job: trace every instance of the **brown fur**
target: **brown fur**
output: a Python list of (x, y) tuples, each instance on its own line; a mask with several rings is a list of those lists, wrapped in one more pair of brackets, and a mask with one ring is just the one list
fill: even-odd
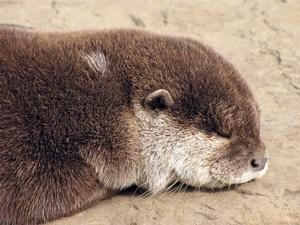
[[(45, 33), (7, 28), (1, 28), (0, 33), (0, 193), (0, 225), (31, 224), (41, 223), (73, 212), (87, 206), (94, 200), (106, 196), (109, 191), (134, 184), (138, 178), (140, 158), (139, 146), (135, 129), (131, 126), (133, 115), (133, 102), (142, 102), (149, 93), (161, 88), (168, 90), (174, 99), (174, 105), (165, 112), (172, 116), (178, 122), (178, 126), (199, 128), (208, 134), (217, 133), (222, 136), (234, 139), (231, 149), (220, 153), (227, 157), (231, 154), (249, 154), (262, 145), (259, 136), (259, 117), (256, 104), (246, 84), (230, 64), (212, 50), (191, 39), (160, 36), (143, 32), (122, 30), (114, 31), (62, 33)], [(102, 75), (91, 69), (83, 59), (84, 55), (100, 50), (108, 60), (108, 70)], [(236, 146), (250, 146), (252, 150), (236, 150)]]

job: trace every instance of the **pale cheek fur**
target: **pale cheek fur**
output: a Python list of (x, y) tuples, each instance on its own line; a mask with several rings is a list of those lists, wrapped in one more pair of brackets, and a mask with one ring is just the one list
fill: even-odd
[(210, 171), (211, 163), (210, 159), (223, 147), (225, 141), (220, 138), (214, 137), (209, 138), (200, 132), (193, 133), (186, 130), (180, 140), (178, 145), (172, 151), (173, 155), (172, 156), (171, 165), (174, 169), (181, 181), (187, 184), (195, 186), (204, 186), (212, 181), (212, 179)]
[(210, 174), (210, 164), (209, 159), (223, 146), (225, 142), (223, 138), (215, 137), (208, 138), (207, 136), (199, 131), (192, 130), (183, 130), (176, 128), (170, 118), (162, 113), (156, 114), (150, 111), (144, 111), (141, 107), (136, 105), (135, 110), (136, 124), (139, 129), (140, 140), (142, 148), (142, 153), (144, 160), (144, 167), (142, 177), (139, 185), (142, 185), (147, 188), (152, 192), (158, 192), (165, 188), (172, 181), (177, 180), (193, 186), (202, 186), (210, 182), (212, 178)]

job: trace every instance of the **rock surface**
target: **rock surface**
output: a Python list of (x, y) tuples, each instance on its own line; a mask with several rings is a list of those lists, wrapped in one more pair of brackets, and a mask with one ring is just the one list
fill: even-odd
[(262, 133), (271, 157), (269, 171), (264, 178), (238, 187), (237, 189), (219, 192), (194, 191), (174, 193), (168, 193), (153, 197), (132, 197), (133, 192), (119, 195), (107, 200), (99, 202), (92, 207), (75, 215), (49, 223), (49, 225), (104, 225), (108, 224), (141, 225), (155, 224), (159, 225), (176, 224), (300, 224), (300, 50), (300, 0), (221, 0), (217, 1), (197, 0), (184, 1), (176, 0), (155, 1), (147, 0), (142, 1), (138, 0), (125, 1), (119, 0), (72, 0), (0, 0), (0, 22), (21, 24), (45, 30), (72, 30), (77, 29), (125, 27), (137, 28), (166, 33), (193, 37), (211, 46), (232, 62), (248, 81), (257, 98), (262, 111)]

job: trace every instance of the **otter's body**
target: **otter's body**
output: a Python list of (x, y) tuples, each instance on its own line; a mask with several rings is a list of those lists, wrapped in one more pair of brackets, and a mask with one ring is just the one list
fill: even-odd
[[(134, 184), (143, 186), (153, 192), (158, 192), (164, 189), (171, 181), (178, 180), (194, 186), (220, 187), (233, 183), (242, 183), (265, 174), (265, 155), (259, 135), (259, 116), (256, 103), (246, 84), (231, 65), (210, 49), (193, 40), (156, 35), (137, 31), (115, 31), (60, 33), (41, 33), (18, 28), (3, 27), (0, 32), (0, 224), (35, 224), (73, 213), (89, 205), (96, 200), (108, 196), (112, 191), (121, 189)], [(264, 164), (262, 168), (257, 169), (253, 160), (258, 164)], [(228, 161), (235, 161), (233, 166)]]

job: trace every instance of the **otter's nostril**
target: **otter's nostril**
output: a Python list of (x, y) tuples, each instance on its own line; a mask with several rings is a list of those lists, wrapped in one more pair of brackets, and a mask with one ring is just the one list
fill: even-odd
[(263, 170), (266, 164), (267, 160), (267, 158), (265, 157), (258, 159), (252, 159), (250, 162), (250, 163), (252, 167), (255, 171), (259, 171)]
[(254, 169), (255, 168), (259, 166), (256, 161), (257, 160), (253, 159), (251, 161), (251, 165)]

